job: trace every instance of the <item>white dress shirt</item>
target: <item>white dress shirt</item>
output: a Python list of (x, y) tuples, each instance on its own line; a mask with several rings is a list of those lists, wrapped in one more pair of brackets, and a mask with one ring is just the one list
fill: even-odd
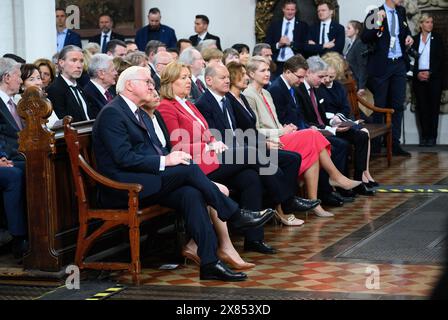
[(195, 118), (198, 123), (200, 123), (203, 128), (206, 129), (206, 127), (202, 120), (196, 116), (192, 109), (187, 104), (185, 99), (181, 99), (180, 97), (176, 96), (176, 99), (181, 105), (191, 116)]
[[(281, 36), (287, 36), (291, 43), (294, 39), (294, 35), (295, 23), (296, 19), (294, 17), (292, 20), (288, 20), (284, 17), (283, 20), (282, 31)], [(281, 62), (285, 62), (286, 61), (290, 58), (294, 56), (294, 54), (293, 50), (289, 47), (285, 47), (285, 55), (284, 59), (282, 59), (280, 53), (277, 60), (277, 61)], [(285, 35), (287, 25), (288, 21), (289, 23), (288, 33)], [(277, 49), (283, 50), (281, 49), (283, 48), (279, 48), (279, 44), (277, 42)]]
[[(70, 88), (71, 91), (76, 101), (78, 101), (77, 95), (74, 91), (73, 86), (79, 88), (76, 82), (73, 83), (64, 76), (61, 74), (62, 79), (65, 81)], [(81, 98), (82, 107), (86, 116), (87, 120), (91, 120), (89, 117), (88, 113), (87, 104), (81, 94), (78, 91), (80, 100)]]
[(100, 46), (102, 49), (104, 41), (104, 39), (105, 41), (104, 36), (107, 35), (106, 41), (106, 45), (111, 39), (112, 30), (111, 30), (107, 33), (101, 33), (101, 41)]
[(426, 45), (423, 40), (423, 35), (420, 36), (419, 57), (419, 70), (430, 70), (430, 62), (431, 46), (431, 42), (432, 36), (430, 32), (427, 37), (427, 40)]
[[(139, 122), (140, 122), (140, 119), (137, 111), (139, 110), (138, 106), (133, 102), (129, 99), (122, 95), (120, 95), (126, 103)], [(160, 166), (159, 170), (161, 171), (165, 171), (166, 165), (166, 157), (161, 155), (160, 160)], [(157, 133), (157, 128), (158, 126), (159, 131), (163, 137), (163, 134), (161, 128), (157, 123), (157, 126), (155, 126), (156, 133), (158, 136), (162, 144), (162, 139), (161, 141), (158, 131)], [(166, 147), (166, 142), (164, 138), (165, 144)], [(154, 119), (153, 122), (154, 124)], [(149, 131), (148, 134), (149, 136)]]
[[(324, 45), (324, 44), (329, 42), (330, 40), (328, 35), (329, 35), (332, 19), (329, 19), (320, 23), (319, 42), (319, 44)], [(323, 24), (325, 24), (324, 39), (323, 43), (321, 38), (322, 32)]]
[[(211, 93), (218, 103), (221, 109), (221, 112), (223, 112), (224, 110), (223, 102), (222, 101), (224, 97), (217, 94), (211, 90), (210, 91)], [(234, 130), (233, 132), (234, 125), (235, 125), (231, 119), (230, 115), (228, 110), (225, 110), (227, 111), (226, 113), (228, 121), (232, 129), (233, 133), (234, 136), (235, 134)], [(227, 96), (226, 99), (228, 99)]]

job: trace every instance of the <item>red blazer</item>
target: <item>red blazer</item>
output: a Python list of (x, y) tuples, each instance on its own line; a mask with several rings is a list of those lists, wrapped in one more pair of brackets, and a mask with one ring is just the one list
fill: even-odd
[(173, 147), (172, 151), (183, 151), (192, 155), (193, 159), (199, 166), (206, 175), (218, 169), (220, 165), (215, 151), (206, 152), (206, 145), (215, 141), (215, 138), (209, 130), (207, 121), (193, 104), (187, 101), (187, 105), (191, 108), (195, 115), (202, 121), (206, 128), (203, 127), (189, 112), (185, 110), (177, 100), (171, 100), (163, 99), (158, 109), (166, 124), (170, 136), (170, 140)]

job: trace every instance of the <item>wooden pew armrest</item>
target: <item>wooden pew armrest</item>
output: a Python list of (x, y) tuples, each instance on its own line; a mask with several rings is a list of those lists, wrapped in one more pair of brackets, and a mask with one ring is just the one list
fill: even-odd
[(126, 190), (130, 192), (128, 193), (136, 194), (142, 191), (143, 186), (139, 184), (125, 183), (121, 183), (108, 178), (100, 174), (91, 167), (85, 160), (82, 156), (79, 156), (80, 165), (84, 172), (92, 179), (96, 182), (101, 184), (107, 187), (119, 190)]
[(380, 108), (375, 106), (369, 102), (367, 101), (359, 95), (357, 95), (358, 102), (359, 102), (364, 106), (369, 109), (375, 112), (393, 114), (394, 112), (394, 110), (389, 108)]

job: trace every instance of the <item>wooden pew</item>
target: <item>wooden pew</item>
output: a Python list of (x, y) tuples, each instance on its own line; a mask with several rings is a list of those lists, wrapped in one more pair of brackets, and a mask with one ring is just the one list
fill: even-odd
[[(79, 226), (78, 204), (73, 179), (70, 159), (64, 135), (64, 127), (60, 126), (52, 131), (46, 127), (47, 120), (52, 111), (51, 103), (42, 97), (38, 90), (31, 88), (25, 92), (21, 101), (18, 106), (19, 115), (26, 121), (25, 129), (19, 133), (19, 150), (26, 156), (26, 166), (27, 206), (30, 249), (24, 256), (23, 265), (28, 274), (33, 277), (54, 278), (60, 279), (66, 276), (65, 267), (74, 263)], [(120, 245), (127, 238), (126, 229), (117, 232), (105, 234), (101, 238), (99, 245), (95, 248), (97, 253), (108, 248), (112, 245)], [(90, 141), (93, 121), (71, 124), (77, 132), (79, 138), (85, 141)], [(169, 210), (162, 209), (164, 213)]]
[(359, 107), (359, 103), (360, 104), (369, 109), (375, 112), (385, 114), (385, 124), (365, 124), (365, 126), (369, 131), (371, 139), (385, 135), (386, 136), (387, 152), (387, 158), (388, 166), (392, 165), (391, 164), (392, 158), (392, 115), (394, 112), (394, 110), (389, 108), (380, 108), (373, 105), (357, 94), (356, 81), (352, 77), (348, 77), (344, 84), (347, 91), (348, 96), (348, 100), (350, 104), (352, 112), (356, 119), (361, 119), (361, 112)]

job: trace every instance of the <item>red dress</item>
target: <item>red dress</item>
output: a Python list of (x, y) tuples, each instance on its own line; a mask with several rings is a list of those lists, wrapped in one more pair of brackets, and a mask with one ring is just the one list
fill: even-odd
[(302, 176), (304, 172), (308, 170), (319, 158), (320, 153), (326, 148), (330, 156), (331, 154), (331, 145), (329, 141), (319, 132), (315, 130), (309, 129), (297, 131), (281, 136), (280, 140), (284, 146), (283, 149), (289, 151), (293, 151), (298, 153), (302, 156), (302, 160), (301, 165), (299, 171), (299, 176)]

